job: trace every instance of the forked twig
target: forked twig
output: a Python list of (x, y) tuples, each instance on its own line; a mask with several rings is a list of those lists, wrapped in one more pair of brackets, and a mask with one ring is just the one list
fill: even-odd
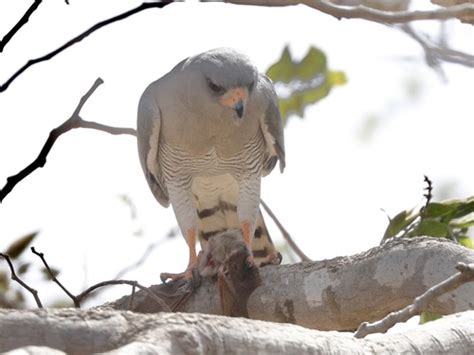
[[(67, 295), (73, 301), (75, 308), (80, 308), (82, 301), (88, 297), (91, 293), (99, 288), (111, 285), (115, 285), (126, 284), (132, 286), (132, 298), (135, 292), (135, 288), (138, 288), (142, 290), (148, 295), (160, 306), (163, 311), (171, 311), (167, 304), (162, 300), (155, 294), (150, 290), (136, 281), (130, 280), (112, 280), (100, 282), (88, 288), (76, 296), (71, 293), (67, 289), (58, 279), (53, 273), (44, 257), (44, 254), (36, 251), (34, 247), (30, 248), (34, 254), (40, 257), (45, 267), (51, 278)], [(25, 284), (21, 284), (26, 288), (29, 287)]]
[(21, 171), (15, 175), (8, 177), (5, 185), (0, 191), (0, 204), (4, 199), (13, 189), (17, 184), (37, 169), (43, 167), (46, 163), (46, 159), (51, 149), (58, 138), (63, 134), (72, 129), (79, 128), (87, 128), (99, 130), (112, 134), (123, 134), (136, 135), (136, 130), (129, 128), (118, 128), (84, 120), (80, 116), (80, 112), (83, 106), (94, 92), (104, 81), (99, 77), (92, 86), (80, 100), (71, 117), (50, 132), (49, 136), (36, 159)]
[(31, 247), (31, 249), (32, 253), (40, 257), (48, 273), (51, 278), (51, 280), (57, 284), (73, 301), (76, 308), (80, 308), (80, 304), (76, 302), (75, 296), (73, 295), (65, 288), (52, 271), (44, 257), (44, 254), (36, 251), (34, 247)]

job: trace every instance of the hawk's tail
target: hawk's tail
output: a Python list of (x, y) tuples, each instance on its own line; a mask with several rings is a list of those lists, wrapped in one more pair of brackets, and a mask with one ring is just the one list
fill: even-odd
[[(239, 229), (240, 225), (237, 214), (237, 206), (220, 200), (214, 206), (206, 208), (198, 208), (197, 212), (200, 222), (199, 238), (202, 249), (208, 239), (217, 234), (229, 229)], [(252, 251), (256, 264), (262, 266), (269, 264), (280, 264), (282, 259), (281, 254), (276, 250), (264, 221), (261, 211), (259, 210), (256, 222), (256, 226), (252, 246)]]

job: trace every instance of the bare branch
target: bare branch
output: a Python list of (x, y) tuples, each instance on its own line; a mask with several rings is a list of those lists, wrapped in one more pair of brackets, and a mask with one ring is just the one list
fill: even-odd
[(9, 256), (6, 254), (0, 253), (0, 256), (4, 258), (7, 262), (9, 266), (11, 273), (11, 279), (17, 282), (24, 288), (33, 295), (37, 305), (39, 308), (43, 308), (43, 306), (40, 299), (38, 295), (38, 291), (37, 290), (30, 287), (25, 283), (16, 275), (13, 264), (12, 263)]
[(332, 4), (330, 2), (321, 0), (225, 0), (223, 2), (246, 5), (271, 6), (285, 6), (302, 4), (332, 16), (339, 20), (344, 19), (362, 19), (373, 22), (388, 24), (403, 23), (424, 20), (444, 20), (454, 18), (458, 18), (466, 16), (474, 16), (474, 4), (463, 4), (440, 9), (424, 11), (406, 11), (388, 12), (375, 9), (360, 5), (352, 7), (343, 7)]
[(58, 279), (55, 274), (56, 273), (53, 273), (44, 257), (44, 254), (36, 251), (34, 247), (31, 247), (31, 249), (32, 253), (40, 257), (45, 267), (53, 282), (54, 282), (72, 299), (76, 308), (80, 308), (80, 304), (77, 301), (76, 297), (69, 292), (69, 290), (64, 287)]
[(132, 287), (132, 290), (130, 298), (128, 310), (132, 310), (134, 297), (135, 295), (136, 287), (134, 284)]
[(87, 30), (70, 40), (55, 50), (41, 57), (30, 60), (12, 75), (4, 84), (0, 86), (0, 92), (5, 91), (13, 81), (31, 66), (44, 61), (47, 61), (71, 46), (81, 41), (88, 36), (99, 29), (113, 23), (124, 19), (142, 11), (152, 8), (162, 8), (174, 1), (164, 1), (162, 2), (145, 2), (133, 9), (98, 23), (91, 27)]
[(99, 130), (112, 134), (126, 134), (135, 135), (135, 130), (128, 128), (118, 128), (83, 120), (80, 116), (80, 112), (83, 106), (94, 92), (104, 81), (99, 77), (85, 95), (81, 98), (79, 103), (71, 117), (50, 132), (49, 136), (36, 159), (25, 168), (15, 175), (8, 177), (5, 185), (0, 191), (0, 204), (17, 184), (37, 169), (43, 167), (46, 163), (46, 159), (50, 151), (58, 137), (72, 129), (81, 127)]
[(299, 256), (302, 261), (312, 261), (297, 245), (293, 240), (289, 233), (287, 231), (266, 203), (261, 199), (260, 201), (267, 214), (270, 216), (279, 229), (283, 236), (295, 253)]
[[(136, 281), (130, 280), (111, 280), (107, 281), (104, 281), (96, 284), (90, 287), (75, 297), (75, 298), (79, 304), (85, 299), (94, 291), (97, 289), (105, 286), (125, 284), (138, 288), (143, 291), (154, 300), (161, 310), (167, 312), (171, 312), (170, 307), (160, 298), (148, 288), (140, 284)], [(134, 295), (134, 293), (131, 294)]]
[(32, 14), (39, 6), (42, 2), (42, 0), (34, 0), (34, 1), (21, 18), (3, 38), (0, 42), (0, 53), (2, 53), (6, 45), (21, 28), (22, 27), (28, 22), (29, 18)]
[(428, 176), (424, 175), (424, 182), (428, 185), (423, 189), (427, 191), (427, 193), (423, 195), (426, 199), (425, 203), (424, 208), (428, 208), (427, 207), (431, 201), (432, 197), (433, 197), (432, 194), (433, 186), (432, 182), (429, 178)]
[(371, 323), (365, 322), (361, 324), (354, 335), (357, 338), (362, 338), (373, 333), (385, 332), (399, 322), (404, 322), (414, 316), (419, 314), (427, 309), (430, 303), (444, 294), (453, 290), (466, 283), (474, 280), (474, 264), (459, 263), (456, 267), (460, 272), (452, 276), (427, 290), (424, 294), (416, 298), (412, 304), (399, 311), (392, 312), (382, 319), (376, 322)]
[[(171, 310), (166, 303), (150, 290), (136, 281), (128, 280), (113, 280), (105, 281), (95, 284), (76, 296), (71, 293), (66, 287), (62, 285), (51, 270), (43, 254), (36, 251), (34, 247), (30, 248), (34, 254), (40, 257), (47, 271), (53, 280), (67, 295), (73, 301), (75, 308), (80, 308), (81, 302), (85, 299), (94, 291), (99, 288), (111, 285), (126, 284), (132, 286), (132, 291), (130, 303), (130, 307), (132, 305), (135, 289), (138, 288), (143, 291), (153, 299), (158, 305), (162, 311), (171, 311)], [(9, 264), (12, 271), (12, 280), (16, 274), (15, 275), (11, 262), (8, 257), (0, 253), (0, 256), (4, 256)], [(26, 285), (27, 284), (22, 283), (20, 284), (34, 294), (32, 291), (37, 292)], [(39, 302), (38, 306), (42, 307)], [(21, 279), (16, 281), (21, 282)]]
[(81, 120), (81, 124), (80, 127), (82, 128), (86, 128), (98, 130), (103, 131), (109, 133), (113, 135), (117, 135), (126, 134), (136, 136), (136, 130), (132, 128), (125, 128), (110, 126), (98, 123), (91, 121)]
[(442, 44), (438, 45), (429, 40), (426, 36), (418, 33), (408, 24), (402, 24), (399, 28), (413, 39), (420, 44), (424, 51), (425, 59), (426, 63), (440, 74), (445, 81), (445, 76), (440, 65), (442, 61), (462, 65), (467, 67), (474, 68), (474, 56), (466, 53), (448, 48)]
[(136, 262), (132, 264), (127, 266), (118, 272), (114, 279), (119, 279), (132, 270), (136, 269), (140, 266), (146, 261), (153, 250), (162, 243), (166, 241), (168, 239), (161, 239), (149, 245), (148, 246), (142, 255)]

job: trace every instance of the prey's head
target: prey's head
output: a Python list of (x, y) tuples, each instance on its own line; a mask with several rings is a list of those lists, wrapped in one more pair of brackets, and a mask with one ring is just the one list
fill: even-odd
[(258, 78), (258, 71), (250, 61), (248, 57), (234, 50), (226, 48), (219, 48), (201, 54), (191, 59), (193, 66), (199, 70), (199, 76), (195, 79), (200, 81), (201, 92), (198, 97), (204, 104), (208, 103), (219, 106), (238, 120), (245, 118), (246, 107)]

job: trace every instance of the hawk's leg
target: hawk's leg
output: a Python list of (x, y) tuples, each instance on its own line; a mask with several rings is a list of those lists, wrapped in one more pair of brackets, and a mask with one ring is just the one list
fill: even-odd
[(163, 273), (159, 276), (163, 282), (169, 279), (174, 281), (179, 280), (185, 280), (190, 281), (193, 277), (193, 270), (196, 266), (197, 260), (196, 247), (197, 225), (197, 217), (196, 210), (194, 206), (191, 191), (191, 179), (185, 179), (183, 184), (182, 180), (179, 185), (168, 184), (168, 190), (170, 195), (170, 199), (179, 225), (182, 233), (188, 245), (189, 257), (188, 265), (185, 271), (180, 273)]
[(239, 197), (237, 209), (242, 231), (243, 239), (250, 252), (248, 260), (249, 265), (254, 265), (255, 263), (252, 252), (252, 243), (256, 225), (257, 216), (259, 212), (260, 192), (260, 175), (256, 176), (250, 176), (240, 179)]
[(193, 270), (196, 266), (197, 261), (196, 246), (196, 233), (194, 229), (189, 229), (186, 233), (186, 240), (188, 245), (189, 251), (189, 258), (188, 265), (185, 271), (181, 273), (161, 273), (160, 277), (163, 282), (169, 279), (173, 281), (182, 280), (191, 280), (193, 277)]
[(253, 232), (251, 232), (251, 225), (248, 221), (243, 221), (241, 226), (244, 243), (245, 243), (247, 247), (250, 252), (250, 255), (247, 260), (248, 260), (248, 265), (251, 266), (255, 264), (254, 259), (252, 253), (252, 248)]

